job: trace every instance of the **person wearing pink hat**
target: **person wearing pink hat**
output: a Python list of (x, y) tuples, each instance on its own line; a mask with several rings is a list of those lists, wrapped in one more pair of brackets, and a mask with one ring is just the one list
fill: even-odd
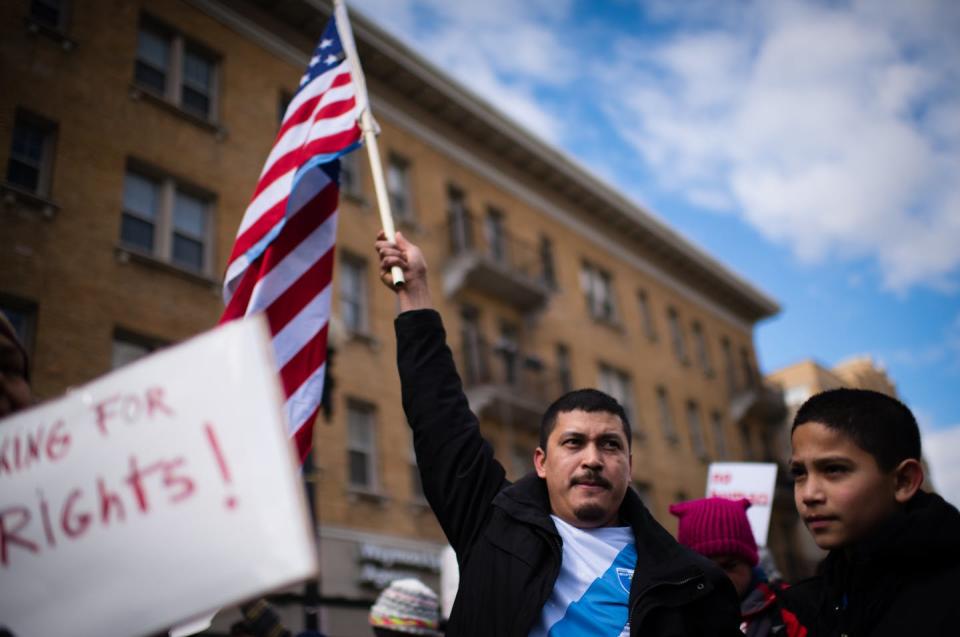
[(808, 633), (793, 613), (784, 608), (778, 594), (786, 586), (770, 584), (759, 565), (758, 548), (746, 515), (750, 503), (748, 499), (732, 500), (714, 497), (672, 504), (669, 512), (679, 518), (678, 539), (679, 543), (714, 561), (729, 577), (741, 601), (742, 631), (750, 637), (765, 637), (769, 635), (788, 637), (805, 637)]

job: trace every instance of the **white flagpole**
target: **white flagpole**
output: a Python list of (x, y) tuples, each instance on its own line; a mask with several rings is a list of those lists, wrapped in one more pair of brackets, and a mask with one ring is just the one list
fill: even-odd
[[(360, 125), (369, 158), (382, 226), (388, 242), (395, 242), (395, 229), (385, 182), (377, 140), (375, 126), (371, 113), (364, 75), (359, 60), (344, 0), (334, 0), (334, 10), (336, 22), (342, 45), (350, 65), (352, 78), (356, 91), (356, 98), (361, 110)], [(401, 268), (394, 266), (391, 270), (394, 285), (399, 286), (405, 283)]]

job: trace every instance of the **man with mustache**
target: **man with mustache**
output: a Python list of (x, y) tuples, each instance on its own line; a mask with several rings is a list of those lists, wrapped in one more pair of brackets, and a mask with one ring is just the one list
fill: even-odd
[[(535, 472), (511, 484), (488, 443), (481, 437), (477, 417), (470, 412), (439, 315), (432, 307), (422, 252), (398, 233), (394, 244), (380, 235), (376, 242), (382, 281), (398, 294), (400, 312), (395, 322), (403, 405), (411, 429), (425, 495), (457, 555), (460, 571), (460, 586), (447, 628), (447, 635), (513, 637), (542, 636), (740, 636), (737, 598), (729, 579), (710, 561), (679, 545), (645, 508), (636, 493), (628, 488), (631, 476), (630, 423), (620, 403), (596, 389), (575, 390), (557, 399), (542, 416), (538, 449), (534, 453)], [(407, 283), (395, 289), (390, 271), (393, 266), (401, 268)]]

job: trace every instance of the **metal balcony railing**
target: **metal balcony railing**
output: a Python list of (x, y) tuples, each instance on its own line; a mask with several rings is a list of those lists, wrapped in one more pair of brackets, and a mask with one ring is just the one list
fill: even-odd
[(545, 304), (551, 291), (544, 269), (543, 257), (534, 246), (513, 236), (503, 227), (502, 222), (490, 217), (479, 219), (466, 212), (450, 212), (444, 230), (447, 241), (444, 268), (444, 291), (451, 296), (464, 288), (475, 289), (502, 299), (525, 311), (538, 308)]
[(473, 409), (479, 414), (490, 415), (518, 423), (526, 423), (534, 427), (538, 425), (540, 417), (547, 406), (563, 392), (560, 375), (545, 365), (541, 359), (526, 354), (514, 347), (503, 344), (492, 345), (483, 338), (465, 339), (459, 352), (459, 360), (464, 386)]

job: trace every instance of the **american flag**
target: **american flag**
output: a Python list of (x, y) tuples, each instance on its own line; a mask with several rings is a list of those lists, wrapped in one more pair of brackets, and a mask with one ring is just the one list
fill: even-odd
[(302, 461), (311, 448), (313, 422), (320, 406), (326, 365), (326, 348), (331, 301), (339, 187), (339, 156), (357, 147), (362, 134), (357, 122), (365, 101), (352, 80), (349, 66), (333, 16), (327, 25), (298, 89), (287, 109), (271, 153), (265, 163), (251, 201), (242, 220), (227, 267), (224, 284), (225, 311), (219, 323), (260, 312), (266, 312), (284, 393), (289, 436), (294, 438)]

